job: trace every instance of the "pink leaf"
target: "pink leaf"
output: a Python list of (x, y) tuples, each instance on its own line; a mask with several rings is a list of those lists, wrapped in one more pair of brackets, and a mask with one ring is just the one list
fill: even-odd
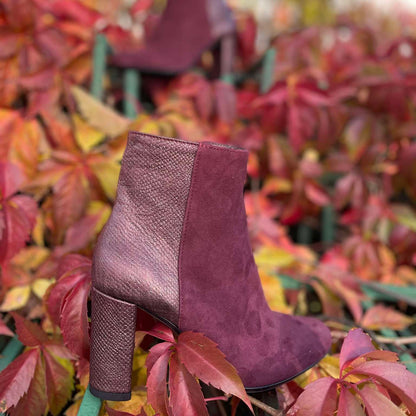
[(363, 410), (360, 402), (355, 395), (351, 393), (349, 389), (342, 385), (341, 389), (338, 406), (338, 411), (337, 416), (365, 416), (364, 408)]
[(407, 370), (403, 364), (381, 361), (368, 361), (356, 367), (348, 373), (351, 374), (363, 374), (375, 379), (381, 383), (398, 397), (408, 408), (411, 414), (416, 414), (416, 375)]
[(166, 350), (153, 364), (149, 372), (146, 385), (147, 389), (148, 400), (156, 412), (159, 412), (161, 416), (168, 416), (168, 413), (166, 405), (167, 397), (167, 370), (171, 354), (170, 350)]
[(185, 366), (189, 372), (207, 384), (210, 384), (226, 393), (232, 394), (242, 399), (251, 410), (252, 407), (241, 380), (235, 368), (225, 359), (225, 355), (218, 349), (216, 344), (202, 334), (188, 331), (180, 334), (178, 340), (176, 347), (179, 359)]
[(154, 326), (153, 326), (151, 330), (145, 332), (148, 334), (155, 337), (163, 340), (167, 342), (174, 343), (176, 342), (173, 334), (172, 330), (165, 325), (161, 323), (158, 323)]
[(150, 350), (148, 355), (146, 359), (146, 366), (149, 374), (150, 371), (151, 372), (153, 366), (156, 362), (162, 355), (166, 354), (168, 350), (172, 347), (172, 344), (168, 342), (162, 342), (164, 343), (159, 343), (153, 346)]
[(13, 333), (3, 321), (4, 320), (0, 319), (0, 335), (4, 335), (12, 337), (15, 335)]
[(176, 354), (172, 358), (170, 366), (170, 379), (169, 383), (170, 393), (169, 405), (173, 415), (200, 416), (209, 416), (200, 386), (196, 380), (179, 361)]
[(392, 308), (380, 304), (374, 306), (367, 310), (364, 316), (361, 321), (361, 325), (366, 328), (373, 330), (378, 330), (383, 328), (387, 328), (395, 330), (403, 330), (413, 323), (414, 323), (414, 319)]
[(363, 400), (368, 416), (404, 416), (404, 413), (388, 398), (383, 394), (379, 392), (376, 388), (369, 385), (365, 385), (360, 391), (360, 394)]
[(352, 329), (348, 334), (344, 340), (341, 350), (340, 355), (340, 375), (341, 375), (346, 365), (361, 355), (376, 350), (372, 343), (370, 337), (366, 334), (360, 329)]
[(0, 194), (2, 199), (6, 199), (16, 193), (23, 182), (24, 178), (22, 173), (18, 167), (14, 164), (1, 162), (0, 165)]
[(297, 411), (296, 416), (333, 416), (335, 409), (336, 411), (337, 397), (337, 381), (331, 377), (326, 377), (317, 380), (306, 386), (305, 390), (298, 398), (295, 404)]
[(305, 193), (308, 199), (313, 203), (319, 206), (323, 206), (328, 205), (330, 201), (329, 198), (323, 189), (317, 185), (309, 182), (305, 184)]

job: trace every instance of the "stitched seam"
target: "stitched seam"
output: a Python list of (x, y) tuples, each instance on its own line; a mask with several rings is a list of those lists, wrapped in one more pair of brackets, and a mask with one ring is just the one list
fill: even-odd
[(178, 272), (179, 294), (179, 309), (178, 324), (178, 328), (181, 329), (181, 317), (183, 303), (182, 290), (182, 265), (183, 249), (184, 243), (186, 239), (187, 230), (187, 226), (188, 220), (192, 206), (193, 195), (193, 191), (197, 183), (198, 179), (197, 175), (198, 171), (198, 165), (200, 158), (200, 152), (202, 148), (201, 142), (197, 150), (194, 161), (194, 164), (192, 169), (191, 180), (187, 201), (183, 225), (179, 251), (178, 266)]

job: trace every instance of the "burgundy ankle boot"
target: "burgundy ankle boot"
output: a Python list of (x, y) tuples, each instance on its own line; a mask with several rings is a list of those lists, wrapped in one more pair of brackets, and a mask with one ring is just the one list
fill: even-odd
[(249, 240), (243, 194), (247, 170), (248, 151), (243, 148), (209, 142), (192, 142), (131, 132), (123, 158), (116, 199), (112, 214), (99, 236), (93, 255), (92, 277), (93, 281), (90, 377), (91, 392), (100, 398), (112, 400), (126, 400), (130, 399), (132, 362), (137, 307), (146, 311), (178, 332), (192, 330), (202, 333), (217, 343), (226, 357), (236, 368), (247, 390), (251, 392), (265, 390), (294, 378), (318, 362), (327, 352), (331, 343), (330, 331), (319, 321), (312, 318), (295, 317), (271, 311), (265, 300)]
[(175, 74), (185, 71), (195, 64), (205, 50), (212, 47), (220, 41), (220, 66), (221, 76), (232, 72), (232, 64), (234, 56), (234, 40), (235, 24), (231, 12), (226, 5), (223, 0), (169, 0), (165, 10), (158, 25), (152, 32), (144, 47), (135, 51), (115, 53), (110, 59), (110, 63), (123, 68), (130, 67), (145, 72), (160, 74)]

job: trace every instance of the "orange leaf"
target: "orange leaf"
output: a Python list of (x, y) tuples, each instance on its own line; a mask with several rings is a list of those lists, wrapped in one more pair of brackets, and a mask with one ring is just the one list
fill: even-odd
[(412, 318), (390, 307), (387, 307), (381, 304), (379, 304), (374, 306), (367, 310), (363, 317), (361, 321), (361, 325), (367, 329), (376, 330), (387, 328), (395, 330), (403, 330), (416, 321)]

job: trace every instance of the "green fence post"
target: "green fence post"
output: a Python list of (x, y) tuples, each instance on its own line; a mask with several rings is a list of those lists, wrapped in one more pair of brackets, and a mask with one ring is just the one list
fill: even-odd
[(1, 353), (2, 357), (0, 359), (0, 371), (1, 371), (5, 368), (20, 354), (24, 347), (22, 343), (18, 340), (17, 336), (16, 336), (10, 340), (2, 351)]
[(137, 70), (130, 68), (124, 70), (123, 75), (123, 91), (124, 95), (123, 102), (123, 108), (125, 116), (129, 118), (133, 119), (137, 116), (137, 112), (136, 105), (140, 100), (140, 93), (141, 83), (140, 74)]
[(88, 387), (83, 397), (77, 416), (94, 416), (98, 415), (102, 405), (102, 401), (98, 398), (92, 395), (88, 385)]
[(108, 47), (107, 42), (105, 36), (101, 34), (97, 34), (95, 40), (93, 51), (93, 70), (91, 84), (91, 94), (96, 98), (102, 102), (103, 97), (104, 87), (104, 78), (106, 71), (106, 67)]
[(328, 205), (322, 208), (322, 241), (327, 244), (331, 244), (334, 242), (335, 232), (335, 211), (333, 205)]
[(261, 76), (260, 83), (260, 92), (263, 94), (267, 92), (271, 87), (273, 83), (274, 79), (274, 72), (276, 56), (276, 50), (272, 47), (266, 51), (263, 59)]

